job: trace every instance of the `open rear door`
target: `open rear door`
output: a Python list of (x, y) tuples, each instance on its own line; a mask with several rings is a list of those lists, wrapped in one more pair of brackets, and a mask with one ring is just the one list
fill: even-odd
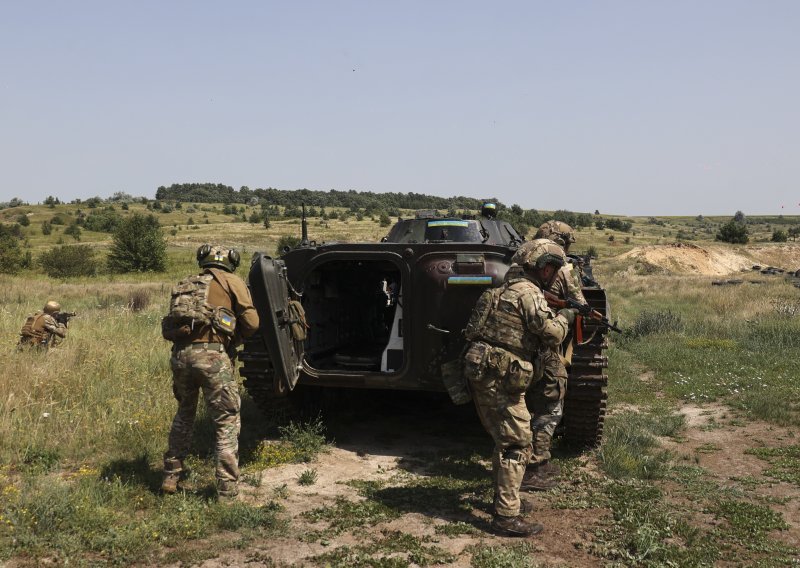
[(252, 297), (260, 319), (260, 332), (275, 372), (275, 379), (281, 383), (281, 387), (292, 390), (297, 383), (302, 365), (304, 350), (303, 341), (294, 341), (290, 327), (290, 314), (288, 308), (289, 298), (289, 286), (287, 278), (287, 269), (284, 262), (259, 253), (252, 264), (249, 276), (249, 284)]

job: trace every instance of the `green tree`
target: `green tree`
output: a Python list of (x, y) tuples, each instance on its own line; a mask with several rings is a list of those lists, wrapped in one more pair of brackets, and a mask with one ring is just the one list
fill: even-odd
[(732, 219), (732, 220), (721, 226), (715, 237), (716, 240), (730, 243), (741, 244), (746, 244), (749, 240), (748, 231), (747, 226)]
[(19, 244), (19, 241), (5, 225), (0, 224), (0, 273), (15, 274), (20, 270), (24, 261), (24, 256)]
[(379, 218), (379, 222), (381, 227), (386, 227), (390, 225), (391, 225), (391, 221), (389, 217), (386, 213), (381, 213)]
[(791, 238), (796, 241), (796, 240), (800, 234), (800, 226), (796, 226), (788, 229), (788, 237)]
[(44, 235), (50, 235), (52, 232), (52, 226), (50, 221), (44, 220), (46, 221), (42, 221), (41, 226), (43, 236)]
[(166, 269), (166, 240), (156, 217), (151, 214), (146, 215), (134, 213), (120, 224), (114, 234), (111, 250), (108, 259), (108, 267), (110, 271), (118, 273), (151, 271), (162, 272)]
[(98, 264), (95, 258), (95, 251), (88, 245), (66, 245), (54, 247), (44, 253), (39, 257), (38, 262), (48, 276), (55, 278), (63, 278), (73, 276), (94, 276), (98, 269)]

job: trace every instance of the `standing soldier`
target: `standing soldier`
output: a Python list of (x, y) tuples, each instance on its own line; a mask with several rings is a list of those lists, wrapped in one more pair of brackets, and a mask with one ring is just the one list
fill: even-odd
[(498, 288), (485, 291), (478, 300), (465, 331), (469, 344), (465, 357), (465, 374), (469, 382), (481, 422), (495, 442), (492, 461), (494, 486), (494, 517), (491, 525), (494, 532), (504, 536), (529, 536), (543, 531), (542, 525), (524, 521), (525, 511), (519, 496), (520, 488), (531, 453), (531, 418), (525, 402), (525, 391), (532, 382), (541, 382), (543, 360), (562, 342), (575, 315), (575, 310), (563, 309), (556, 315), (550, 310), (540, 289), (548, 287), (565, 262), (562, 248), (549, 241), (541, 240), (524, 243), (511, 259), (520, 267), (515, 275)]
[(46, 350), (52, 344), (57, 340), (65, 339), (67, 331), (65, 324), (59, 322), (56, 318), (62, 308), (58, 302), (51, 300), (46, 302), (42, 310), (28, 316), (20, 332), (20, 337), (17, 348), (21, 350), (27, 347)]
[(221, 497), (235, 497), (238, 493), (238, 437), (240, 429), (240, 397), (231, 359), (229, 355), (243, 339), (252, 335), (258, 329), (259, 319), (244, 281), (233, 274), (241, 259), (236, 250), (205, 244), (197, 250), (197, 259), (202, 272), (181, 281), (172, 291), (169, 314), (162, 320), (162, 335), (174, 343), (170, 362), (173, 373), (173, 393), (178, 402), (178, 408), (169, 434), (168, 449), (164, 456), (164, 476), (161, 489), (165, 493), (176, 493), (191, 441), (199, 393), (201, 388), (215, 428), (216, 482), (217, 494)]
[[(528, 467), (523, 484), (524, 489), (530, 491), (539, 491), (551, 489), (557, 485), (557, 478), (560, 474), (560, 468), (549, 461), (551, 456), (550, 450), (554, 433), (563, 416), (563, 401), (566, 394), (568, 375), (566, 367), (571, 361), (572, 352), (570, 343), (561, 354), (554, 352), (548, 354), (544, 361), (544, 379), (533, 386), (531, 392), (534, 414), (532, 425), (533, 437), (533, 449), (531, 462)], [(551, 285), (546, 289), (562, 299), (571, 298), (583, 304), (587, 304), (581, 290), (580, 267), (575, 270), (572, 262), (567, 262), (558, 272)], [(561, 245), (566, 252), (575, 240), (574, 233), (570, 226), (560, 221), (551, 220), (541, 226), (535, 236), (537, 240), (550, 241)]]

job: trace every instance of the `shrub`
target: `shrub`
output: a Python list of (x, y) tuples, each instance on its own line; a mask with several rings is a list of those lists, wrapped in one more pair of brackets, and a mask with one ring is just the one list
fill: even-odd
[(40, 256), (38, 262), (46, 274), (52, 278), (62, 278), (80, 276), (94, 276), (98, 270), (98, 263), (95, 258), (95, 251), (88, 245), (64, 245), (54, 247)]
[(301, 240), (299, 237), (292, 235), (284, 235), (279, 238), (276, 248), (276, 255), (279, 256), (285, 253), (287, 248), (291, 249), (299, 245)]
[(384, 213), (381, 213), (379, 218), (379, 222), (381, 227), (386, 227), (390, 225), (391, 221), (388, 215)]
[(80, 241), (81, 235), (81, 231), (80, 227), (77, 222), (73, 222), (64, 230), (64, 234), (67, 235), (72, 236), (76, 241)]
[(83, 225), (86, 230), (101, 232), (113, 233), (122, 221), (122, 216), (114, 211), (109, 209), (91, 212), (85, 219)]
[(18, 215), (16, 220), (21, 226), (26, 227), (30, 225), (30, 221), (29, 217), (25, 214), (21, 214), (19, 215)]
[(144, 310), (150, 303), (151, 297), (150, 292), (145, 289), (138, 289), (131, 292), (127, 305), (132, 311), (137, 312)]
[(684, 327), (682, 316), (669, 310), (665, 311), (651, 311), (645, 310), (638, 315), (632, 327), (628, 330), (628, 334), (636, 338), (657, 333), (682, 331)]
[(65, 225), (66, 223), (64, 219), (60, 214), (56, 214), (51, 218), (50, 223), (53, 225)]
[(41, 225), (42, 233), (44, 235), (50, 235), (52, 232), (52, 226), (50, 221), (44, 220)]
[(748, 230), (744, 224), (732, 220), (721, 226), (716, 235), (715, 240), (738, 244), (744, 244), (749, 241)]
[(119, 273), (143, 271), (163, 272), (166, 268), (166, 242), (157, 219), (152, 214), (146, 215), (135, 213), (120, 223), (114, 234), (113, 242), (108, 260), (108, 266), (111, 271)]
[(786, 232), (781, 230), (775, 230), (772, 235), (771, 240), (773, 242), (787, 242), (788, 236)]
[(6, 273), (13, 274), (19, 271), (24, 260), (24, 256), (20, 247), (18, 239), (14, 236), (9, 228), (0, 223), (0, 273)]

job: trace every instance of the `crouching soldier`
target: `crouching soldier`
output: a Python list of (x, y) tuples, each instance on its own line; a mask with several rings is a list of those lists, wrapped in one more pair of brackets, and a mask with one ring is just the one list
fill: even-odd
[(491, 528), (498, 535), (524, 537), (542, 532), (542, 525), (527, 522), (524, 517), (527, 512), (520, 499), (520, 488), (531, 453), (531, 417), (526, 406), (525, 391), (532, 382), (541, 378), (543, 356), (554, 350), (567, 335), (570, 320), (575, 318), (572, 310), (563, 310), (557, 315), (551, 311), (541, 291), (548, 286), (565, 262), (562, 249), (549, 241), (522, 244), (512, 260), (519, 266), (518, 272), (501, 286), (484, 292), (475, 306), (466, 329), (466, 338), (470, 342), (465, 357), (465, 371), (481, 422), (495, 442), (492, 458), (494, 489), (494, 515)]
[(240, 430), (240, 396), (229, 352), (258, 329), (259, 319), (246, 284), (233, 273), (239, 264), (241, 256), (234, 250), (205, 244), (197, 250), (197, 259), (202, 272), (181, 281), (172, 291), (169, 314), (162, 320), (162, 336), (174, 342), (170, 361), (173, 374), (173, 393), (178, 402), (178, 409), (173, 421), (164, 458), (163, 493), (175, 493), (184, 468), (184, 461), (190, 448), (200, 388), (203, 393), (215, 429), (216, 481), (217, 494), (221, 497), (235, 497), (238, 493), (238, 438)]
[(67, 331), (66, 325), (56, 320), (61, 310), (61, 306), (58, 302), (51, 300), (44, 305), (42, 310), (28, 316), (21, 330), (18, 345), (19, 350), (30, 348), (45, 350), (52, 345), (66, 337)]

